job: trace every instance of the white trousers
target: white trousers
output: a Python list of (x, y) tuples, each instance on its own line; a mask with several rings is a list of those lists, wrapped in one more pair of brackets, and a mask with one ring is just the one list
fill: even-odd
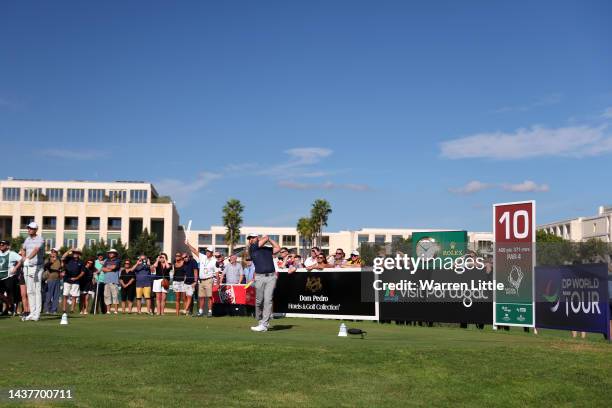
[(39, 319), (40, 317), (42, 305), (41, 280), (43, 271), (43, 265), (37, 265), (33, 266), (24, 266), (24, 276), (26, 284), (28, 300), (30, 308), (30, 319)]

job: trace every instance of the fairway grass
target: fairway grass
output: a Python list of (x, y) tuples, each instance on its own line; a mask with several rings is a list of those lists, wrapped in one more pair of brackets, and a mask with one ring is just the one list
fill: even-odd
[(46, 317), (39, 322), (21, 322), (14, 318), (0, 318), (0, 388), (74, 389), (73, 403), (33, 402), (8, 404), (6, 400), (0, 401), (1, 406), (167, 407), (182, 406), (296, 406), (357, 407), (450, 406), (506, 407), (543, 406), (610, 406), (612, 399), (612, 346), (599, 335), (590, 334), (587, 340), (570, 339), (568, 332), (546, 331), (537, 337), (517, 329), (507, 332), (446, 327), (416, 327), (366, 322), (346, 322), (348, 327), (358, 327), (368, 332), (365, 340), (337, 337), (339, 322), (304, 319), (280, 319), (273, 322), (277, 329), (266, 333), (253, 333), (249, 329), (255, 320), (235, 317), (213, 318), (164, 317), (111, 315), (107, 316), (72, 316), (68, 326), (59, 326), (59, 318)]

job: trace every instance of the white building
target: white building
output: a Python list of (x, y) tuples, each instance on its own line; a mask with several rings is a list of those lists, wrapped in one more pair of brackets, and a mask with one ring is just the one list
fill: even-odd
[(612, 206), (599, 206), (598, 215), (586, 217), (582, 217), (550, 223), (544, 224), (537, 227), (538, 230), (542, 230), (560, 237), (573, 241), (583, 241), (592, 238), (596, 238), (606, 242), (612, 242)]
[(174, 204), (169, 197), (160, 197), (151, 183), (135, 181), (102, 182), (80, 181), (51, 181), (14, 179), (10, 178), (6, 180), (0, 180), (0, 237), (9, 238), (27, 234), (26, 225), (33, 221), (38, 223), (47, 248), (66, 246), (74, 248), (93, 244), (102, 239), (112, 244), (120, 240), (127, 244), (145, 229), (155, 234), (159, 245), (166, 253), (172, 253), (175, 247), (179, 218)]

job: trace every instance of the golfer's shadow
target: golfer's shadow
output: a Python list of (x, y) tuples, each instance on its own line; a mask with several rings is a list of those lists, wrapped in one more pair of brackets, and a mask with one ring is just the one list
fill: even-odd
[(271, 326), (268, 330), (270, 331), (274, 331), (287, 330), (291, 329), (296, 325), (273, 325), (275, 326)]

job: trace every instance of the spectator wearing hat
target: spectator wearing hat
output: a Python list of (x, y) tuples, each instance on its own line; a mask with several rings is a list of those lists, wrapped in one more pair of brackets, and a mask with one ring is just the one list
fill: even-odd
[(62, 266), (62, 263), (58, 255), (58, 248), (53, 248), (50, 253), (49, 258), (44, 265), (44, 270), (47, 276), (46, 279), (46, 290), (43, 310), (48, 313), (54, 314), (58, 312), (58, 308), (60, 291), (60, 278)]
[(361, 267), (363, 266), (363, 263), (360, 257), (360, 253), (356, 250), (352, 250), (350, 258), (348, 261), (344, 266), (344, 267), (348, 267), (352, 268)]
[(44, 241), (42, 237), (38, 235), (38, 223), (32, 222), (27, 225), (27, 230), (28, 236), (25, 241), (23, 246), (26, 252), (23, 265), (24, 276), (26, 284), (28, 298), (30, 309), (30, 314), (23, 320), (38, 321), (40, 318), (42, 303), (42, 293), (41, 288), (44, 258)]
[(111, 307), (114, 306), (114, 314), (118, 314), (119, 302), (118, 294), (119, 278), (119, 274), (121, 266), (120, 260), (118, 258), (118, 252), (114, 249), (110, 249), (108, 252), (108, 257), (104, 263), (102, 270), (104, 273), (105, 284), (104, 291), (104, 300), (107, 307), (107, 314), (111, 313)]
[(78, 301), (80, 294), (80, 287), (79, 282), (84, 274), (83, 269), (84, 265), (81, 259), (81, 251), (78, 249), (71, 249), (66, 252), (62, 258), (62, 261), (64, 265), (63, 280), (63, 295), (62, 304), (63, 312), (67, 313), (67, 302), (70, 296), (71, 298), (71, 308), (70, 313), (74, 313), (75, 307)]
[(19, 254), (11, 250), (10, 249), (10, 243), (5, 240), (0, 240), (0, 298), (5, 292), (6, 294), (4, 300), (7, 305), (7, 313), (13, 308), (17, 295), (15, 288), (17, 287), (15, 274), (20, 267), (21, 266), (22, 258)]
[(201, 253), (185, 239), (185, 244), (194, 255), (194, 256), (198, 256), (199, 269), (198, 270), (198, 317), (204, 316), (205, 307), (207, 307), (207, 314), (210, 318), (212, 315), (212, 307), (213, 303), (212, 299), (213, 285), (213, 278), (216, 272), (216, 259), (213, 255), (214, 251), (212, 247), (206, 247), (204, 255)]
[[(251, 327), (251, 330), (257, 332), (264, 332), (268, 330), (269, 322), (272, 316), (273, 294), (276, 282), (275, 264), (273, 256), (280, 251), (280, 247), (277, 242), (266, 236), (259, 238), (258, 234), (251, 233), (247, 235), (249, 254), (255, 266), (256, 311), (257, 326)], [(272, 247), (265, 246), (266, 243), (270, 243)]]

